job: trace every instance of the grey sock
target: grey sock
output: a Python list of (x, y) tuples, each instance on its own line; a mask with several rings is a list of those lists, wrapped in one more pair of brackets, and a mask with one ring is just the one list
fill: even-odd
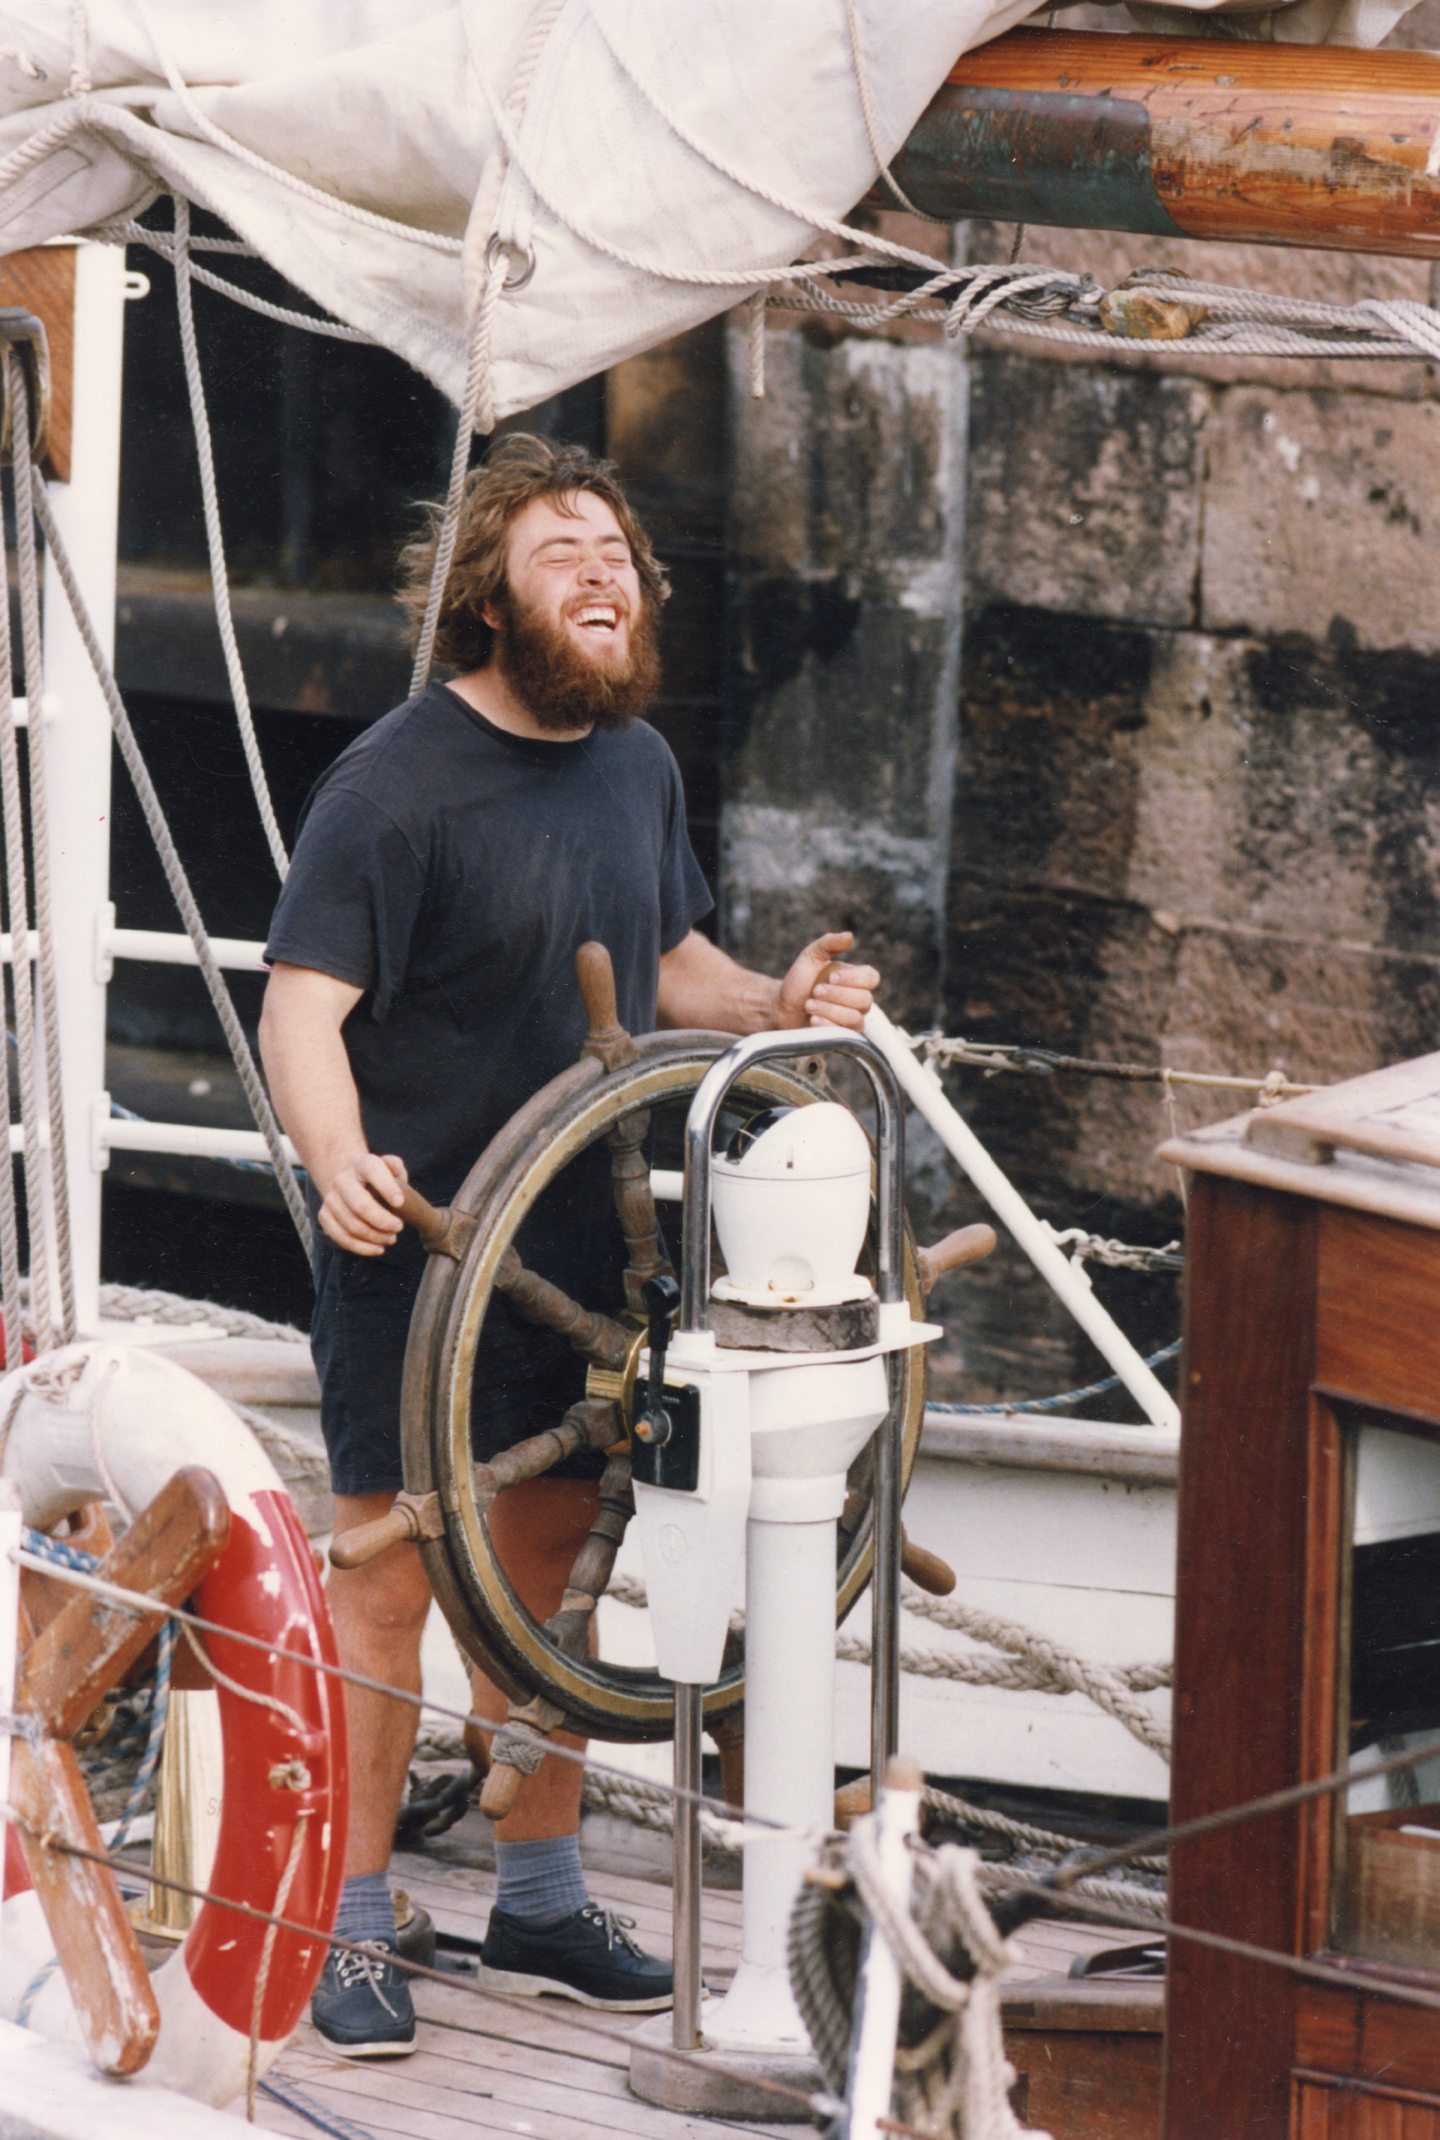
[(590, 1900), (580, 1859), (577, 1834), (511, 1843), (497, 1840), (495, 1848), (497, 1877), (496, 1906), (508, 1916), (541, 1925), (555, 1923), (583, 1908)]
[(348, 1877), (343, 1883), (334, 1930), (339, 1937), (357, 1942), (383, 1940), (394, 1942), (396, 1933), (394, 1909), (387, 1873)]

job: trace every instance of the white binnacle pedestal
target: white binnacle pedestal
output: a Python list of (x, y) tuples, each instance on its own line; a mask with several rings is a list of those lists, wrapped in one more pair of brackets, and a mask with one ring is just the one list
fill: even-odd
[[(660, 1670), (677, 1681), (706, 1685), (717, 1676), (742, 1548), (746, 1567), (745, 1806), (756, 1822), (744, 1847), (741, 1965), (725, 1998), (703, 2004), (701, 2050), (715, 2055), (689, 2084), (673, 2061), (632, 2060), (631, 2087), (668, 2107), (737, 2114), (743, 2109), (776, 2115), (775, 2097), (748, 2093), (748, 2075), (809, 2072), (812, 2047), (789, 1986), (788, 1923), (803, 1876), (834, 1817), (836, 1532), (850, 1465), (890, 1409), (886, 1354), (933, 1340), (937, 1326), (914, 1323), (904, 1302), (881, 1307), (877, 1341), (853, 1353), (790, 1354), (721, 1348), (710, 1332), (678, 1334), (666, 1359), (666, 1381), (698, 1389), (703, 1425), (696, 1487), (684, 1493), (636, 1482), (637, 1516)], [(730, 2056), (736, 2065), (729, 2093), (721, 2068)], [(663, 2022), (649, 2032), (658, 2046), (667, 2036)]]
[(848, 1467), (889, 1408), (885, 1364), (878, 1354), (869, 1360), (758, 1373), (751, 1376), (751, 1494), (746, 1536), (747, 1685), (746, 1690), (745, 1801), (747, 1812), (784, 1826), (778, 1835), (752, 1834), (744, 1849), (741, 1963), (727, 1996), (702, 2014), (703, 2037), (716, 2049), (809, 2055), (809, 2037), (791, 1993), (787, 1961), (788, 1924), (804, 1871), (815, 1859), (818, 1836), (833, 1825), (835, 1585), (837, 1531)]

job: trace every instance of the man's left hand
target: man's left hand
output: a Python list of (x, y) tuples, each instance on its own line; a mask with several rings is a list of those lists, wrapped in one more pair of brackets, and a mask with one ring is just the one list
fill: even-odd
[(782, 1028), (829, 1024), (859, 1030), (880, 985), (880, 973), (871, 965), (847, 965), (836, 963), (854, 944), (854, 934), (848, 931), (823, 934), (803, 950), (780, 984), (777, 1025)]

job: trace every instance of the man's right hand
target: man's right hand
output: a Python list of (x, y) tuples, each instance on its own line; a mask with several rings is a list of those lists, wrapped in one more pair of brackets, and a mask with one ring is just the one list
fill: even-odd
[(398, 1212), (401, 1187), (409, 1180), (404, 1162), (396, 1155), (378, 1155), (365, 1151), (346, 1163), (331, 1179), (317, 1214), (324, 1233), (341, 1248), (360, 1256), (377, 1257), (397, 1239), (403, 1224)]

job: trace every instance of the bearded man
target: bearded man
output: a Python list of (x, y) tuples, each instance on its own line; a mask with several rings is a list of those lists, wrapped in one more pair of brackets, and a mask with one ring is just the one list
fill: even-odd
[[(313, 1337), (339, 1531), (384, 1514), (401, 1485), (400, 1396), (404, 1347), (424, 1256), (395, 1211), (407, 1177), (433, 1202), (448, 1201), (486, 1144), (519, 1106), (576, 1058), (585, 1030), (573, 955), (586, 939), (607, 945), (626, 1027), (710, 1027), (738, 1034), (824, 1021), (859, 1026), (879, 978), (869, 966), (833, 966), (851, 936), (821, 935), (779, 981), (742, 969), (695, 929), (713, 904), (688, 840), (679, 772), (665, 742), (640, 716), (657, 691), (656, 617), (667, 583), (611, 467), (580, 450), (514, 434), (469, 479), (435, 647), (452, 680), (432, 683), (353, 742), (311, 792), (270, 936), (261, 1046), (277, 1109), (308, 1170), (318, 1220)], [(497, 1899), (481, 1953), (483, 1980), (510, 1991), (559, 1993), (588, 2005), (639, 2012), (670, 2004), (671, 1973), (589, 1897), (579, 1857), (579, 1766), (547, 1760), (496, 1831)], [(386, 1870), (414, 1736), (415, 1708), (348, 1684), (352, 1806), (339, 1934), (394, 1949), (395, 1928)], [(488, 1315), (477, 1363), (472, 1438), (481, 1459), (553, 1423), (583, 1391), (583, 1367), (563, 1342), (520, 1321), (501, 1299)], [(407, 1543), (329, 1581), (341, 1663), (390, 1687), (418, 1693), (420, 1638), (431, 1597), (417, 1547)], [(557, 1609), (575, 1553), (598, 1507), (596, 1461), (572, 1459), (568, 1468), (502, 1494), (490, 1516), (491, 1539), (518, 1596), (539, 1620)], [(573, 1294), (598, 1302), (624, 1259), (603, 1172), (580, 1161), (535, 1210), (518, 1242), (526, 1262)], [(320, 2034), (347, 2056), (392, 2056), (414, 2048), (415, 2024), (407, 1984), (393, 1964), (331, 1949), (311, 2010)], [(418, 623), (435, 557), (436, 528), (404, 554), (404, 600)], [(478, 1713), (503, 1714), (503, 1695), (477, 1674)]]

